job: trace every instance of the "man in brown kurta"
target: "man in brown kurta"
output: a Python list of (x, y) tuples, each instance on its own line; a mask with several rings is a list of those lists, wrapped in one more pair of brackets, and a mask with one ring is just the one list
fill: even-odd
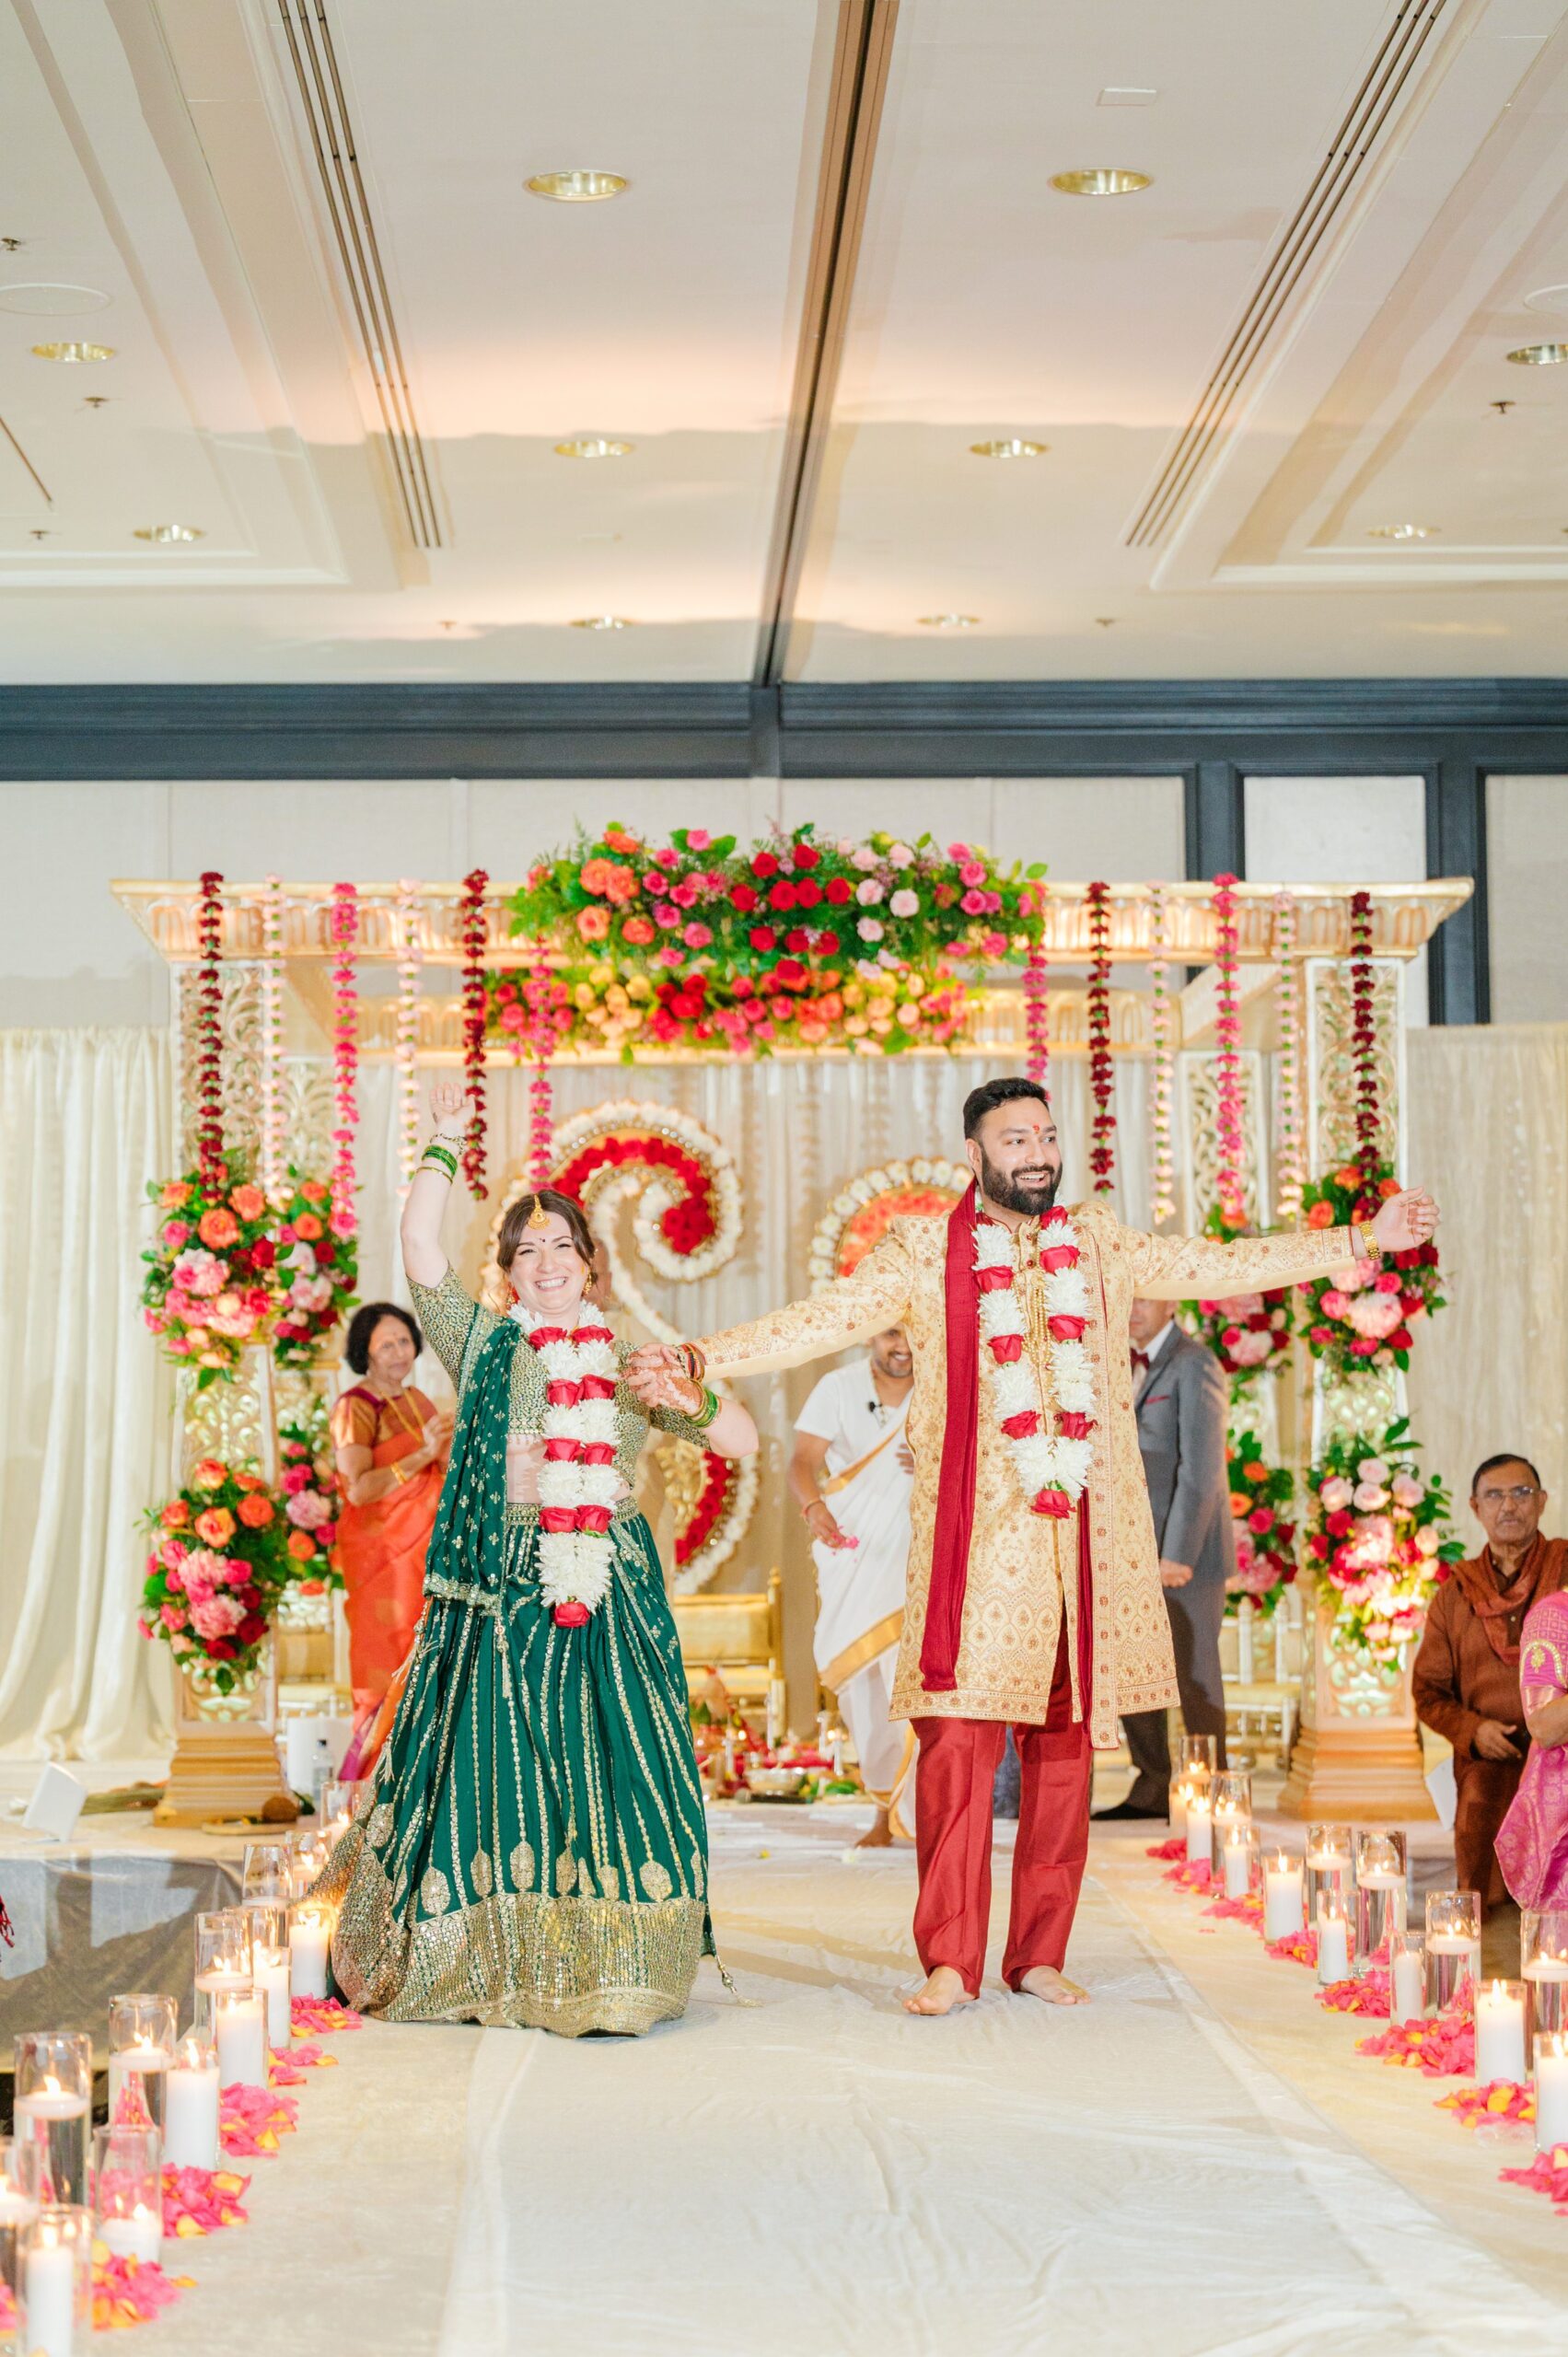
[(1517, 1791), (1528, 1746), (1520, 1691), (1519, 1664), (1523, 1620), (1532, 1602), (1568, 1585), (1568, 1540), (1542, 1538), (1539, 1527), (1547, 1500), (1533, 1465), (1520, 1457), (1501, 1454), (1485, 1460), (1473, 1478), (1470, 1504), (1489, 1540), (1479, 1555), (1458, 1563), (1433, 1599), (1413, 1671), (1413, 1698), (1420, 1720), (1452, 1744), (1457, 1793), (1455, 1840), (1457, 1886), (1479, 1891), (1485, 1910), (1506, 1901), (1508, 1896), (1495, 1855), (1496, 1834)]

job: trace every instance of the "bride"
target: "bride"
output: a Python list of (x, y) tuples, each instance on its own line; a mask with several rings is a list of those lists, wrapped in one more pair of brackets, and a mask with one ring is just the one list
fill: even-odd
[(401, 1226), (403, 1257), (420, 1323), (458, 1390), (456, 1436), (427, 1558), (424, 1614), (399, 1709), (372, 1785), (318, 1888), (341, 1910), (332, 1947), (333, 1976), (349, 2003), (390, 2020), (471, 2020), (582, 2032), (638, 2033), (683, 2011), (701, 1955), (711, 1952), (704, 1817), (678, 1640), (651, 1532), (631, 1500), (630, 1478), (651, 1423), (734, 1458), (758, 1448), (757, 1430), (745, 1409), (677, 1376), (650, 1411), (624, 1385), (613, 1340), (585, 1301), (595, 1246), (579, 1203), (549, 1188), (519, 1199), (503, 1220), (496, 1257), (514, 1305), (505, 1316), (474, 1302), (448, 1267), (438, 1239), (463, 1141), (465, 1091), (446, 1082), (430, 1093), (436, 1127), (409, 1191)]

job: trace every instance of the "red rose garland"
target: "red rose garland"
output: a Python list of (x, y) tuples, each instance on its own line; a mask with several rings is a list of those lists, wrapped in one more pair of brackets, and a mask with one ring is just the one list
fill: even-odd
[(1111, 1192), (1114, 1181), (1115, 1156), (1112, 1138), (1117, 1124), (1111, 1107), (1113, 1079), (1110, 1038), (1109, 983), (1110, 973), (1109, 887), (1103, 882), (1091, 882), (1086, 890), (1092, 954), (1088, 978), (1087, 1014), (1091, 1091), (1094, 1104), (1089, 1160), (1096, 1192)]
[(358, 1015), (355, 952), (358, 928), (358, 895), (354, 884), (341, 882), (333, 886), (331, 923), (333, 956), (331, 977), (333, 995), (333, 1044), (335, 1125), (331, 1133), (335, 1147), (331, 1183), (334, 1207), (352, 1233), (356, 1225), (356, 1181), (354, 1143), (357, 1119), (356, 1074), (358, 1049)]
[(197, 1166), (202, 1183), (209, 1189), (220, 1186), (225, 1176), (221, 1064), (222, 959), (222, 874), (208, 870), (201, 876), (198, 917), (199, 964), (195, 981), (194, 1032), (196, 1055)]
[(1358, 1158), (1369, 1165), (1380, 1160), (1379, 1142), (1380, 1121), (1374, 1004), (1375, 980), (1372, 963), (1373, 906), (1370, 893), (1359, 890), (1352, 895), (1350, 919), (1350, 983), (1352, 1004), (1352, 1053), (1355, 1080), (1354, 1120)]
[(1221, 1217), (1229, 1228), (1243, 1229), (1247, 1219), (1243, 1169), (1244, 1154), (1237, 972), (1238, 938), (1236, 922), (1235, 876), (1226, 872), (1214, 878), (1214, 900), (1216, 977), (1216, 1189)]
[(463, 949), (461, 986), (465, 1079), (471, 1107), (467, 1139), (461, 1157), (465, 1178), (471, 1192), (483, 1197), (486, 1162), (485, 1071), (484, 1042), (487, 1004), (484, 957), (487, 941), (485, 898), (489, 881), (488, 872), (477, 867), (465, 877), (459, 905), (459, 928)]

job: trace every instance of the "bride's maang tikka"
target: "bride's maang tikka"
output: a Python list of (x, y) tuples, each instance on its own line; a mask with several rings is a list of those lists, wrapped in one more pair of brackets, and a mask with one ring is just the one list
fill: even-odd
[(525, 1225), (528, 1229), (537, 1231), (544, 1228), (548, 1225), (549, 1214), (542, 1205), (540, 1197), (536, 1193), (533, 1199), (533, 1204)]

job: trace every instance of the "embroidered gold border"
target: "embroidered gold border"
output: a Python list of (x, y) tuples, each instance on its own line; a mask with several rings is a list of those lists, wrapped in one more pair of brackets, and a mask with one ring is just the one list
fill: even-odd
[(900, 1607), (883, 1618), (833, 1658), (819, 1673), (821, 1682), (836, 1691), (851, 1678), (865, 1667), (884, 1652), (900, 1641), (904, 1619), (904, 1608)]

